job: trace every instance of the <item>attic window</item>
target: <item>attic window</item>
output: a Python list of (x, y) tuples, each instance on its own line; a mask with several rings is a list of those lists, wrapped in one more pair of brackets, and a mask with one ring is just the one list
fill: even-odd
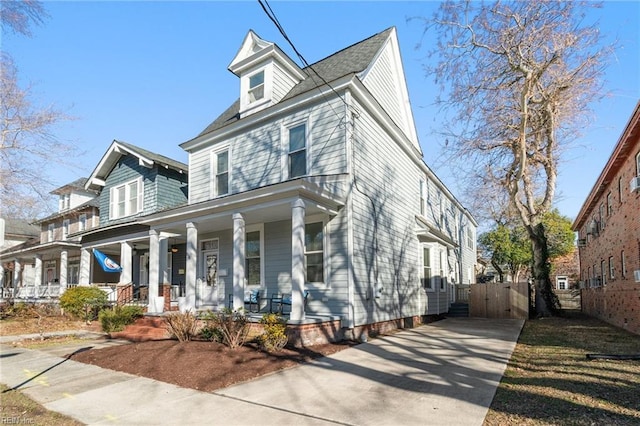
[(248, 90), (249, 98), (249, 102), (252, 103), (261, 99), (264, 98), (264, 71), (261, 71), (249, 77), (249, 92)]

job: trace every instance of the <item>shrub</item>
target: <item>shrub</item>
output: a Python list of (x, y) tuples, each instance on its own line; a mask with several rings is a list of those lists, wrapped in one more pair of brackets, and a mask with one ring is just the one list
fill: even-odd
[(243, 345), (246, 341), (248, 335), (249, 329), (247, 317), (240, 311), (233, 311), (229, 308), (225, 308), (219, 313), (212, 315), (212, 324), (222, 332), (222, 342), (231, 349), (234, 349)]
[(165, 318), (168, 330), (172, 337), (176, 338), (178, 341), (183, 342), (189, 341), (196, 335), (197, 323), (197, 319), (190, 311), (183, 313), (177, 312), (168, 314)]
[(207, 313), (202, 314), (200, 318), (204, 322), (204, 326), (201, 328), (199, 333), (200, 337), (206, 340), (222, 343), (224, 338), (222, 331), (216, 324), (215, 319), (216, 314), (210, 311), (205, 312)]
[(137, 318), (143, 316), (144, 311), (142, 307), (138, 306), (117, 306), (113, 309), (104, 309), (100, 311), (98, 315), (103, 331), (108, 333), (121, 331), (128, 325), (134, 323)]
[(260, 347), (268, 352), (276, 352), (282, 350), (286, 344), (288, 340), (286, 333), (286, 320), (278, 314), (272, 313), (264, 314), (260, 321), (264, 328), (264, 333), (258, 337), (258, 343)]
[(83, 319), (88, 322), (96, 318), (99, 310), (108, 305), (107, 294), (96, 287), (78, 286), (66, 290), (60, 297), (60, 307), (67, 313), (75, 317)]

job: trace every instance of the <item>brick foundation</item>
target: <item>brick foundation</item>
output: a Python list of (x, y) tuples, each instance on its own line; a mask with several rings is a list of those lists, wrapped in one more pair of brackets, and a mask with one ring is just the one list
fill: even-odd
[(581, 289), (582, 311), (587, 314), (598, 318), (611, 324), (629, 331), (636, 334), (640, 334), (640, 283), (631, 283), (618, 285), (612, 284), (597, 288)]

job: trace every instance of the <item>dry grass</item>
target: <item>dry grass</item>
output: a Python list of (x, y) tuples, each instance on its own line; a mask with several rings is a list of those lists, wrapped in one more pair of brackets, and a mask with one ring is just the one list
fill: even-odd
[(640, 336), (625, 331), (579, 313), (571, 313), (562, 318), (549, 318), (527, 321), (518, 342), (485, 420), (484, 425), (640, 425), (640, 360), (587, 360), (586, 355), (590, 353), (609, 354), (640, 354)]
[(1, 400), (0, 409), (0, 423), (5, 424), (51, 426), (74, 426), (83, 424), (71, 418), (55, 412), (49, 411), (40, 404), (34, 401), (19, 391), (12, 390), (8, 390), (7, 386), (0, 384), (0, 396)]

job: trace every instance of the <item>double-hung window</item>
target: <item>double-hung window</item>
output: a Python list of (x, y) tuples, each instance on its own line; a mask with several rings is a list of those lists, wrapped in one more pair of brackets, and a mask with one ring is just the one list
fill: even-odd
[(229, 147), (225, 147), (225, 148), (217, 150), (212, 153), (212, 165), (213, 173), (212, 180), (213, 188), (212, 186), (213, 197), (216, 197), (229, 194), (229, 182), (230, 184), (229, 173), (230, 168), (229, 166), (230, 162)]
[(419, 201), (420, 205), (419, 207), (420, 215), (424, 216), (425, 214), (425, 196), (424, 198), (425, 190), (425, 184), (424, 180), (420, 180), (420, 185), (419, 192), (420, 190), (419, 197)]
[(264, 84), (265, 86), (264, 70), (254, 74), (249, 77), (249, 86), (248, 93), (249, 103), (255, 102), (264, 98)]
[(110, 189), (110, 219), (116, 219), (133, 215), (143, 211), (143, 186), (142, 177), (139, 178), (120, 185)]
[(79, 231), (81, 232), (86, 230), (86, 223), (87, 219), (86, 214), (81, 214), (79, 217), (78, 223)]
[(53, 224), (49, 224), (47, 230), (47, 242), (52, 242), (54, 239), (54, 234), (55, 224), (51, 223)]
[(307, 145), (306, 124), (303, 123), (295, 126), (288, 129), (288, 175), (289, 179), (307, 175)]
[(261, 285), (261, 231), (259, 230), (247, 232), (245, 238), (245, 273), (247, 281), (247, 285)]
[(429, 247), (423, 247), (422, 265), (422, 285), (425, 290), (433, 290), (433, 286), (431, 276), (431, 261), (430, 254), (431, 252)]
[(324, 222), (306, 223), (305, 226), (305, 259), (306, 281), (312, 283), (321, 283), (325, 282), (324, 271)]
[(63, 220), (62, 231), (62, 239), (65, 240), (66, 240), (69, 234), (70, 221), (69, 219), (65, 219)]

